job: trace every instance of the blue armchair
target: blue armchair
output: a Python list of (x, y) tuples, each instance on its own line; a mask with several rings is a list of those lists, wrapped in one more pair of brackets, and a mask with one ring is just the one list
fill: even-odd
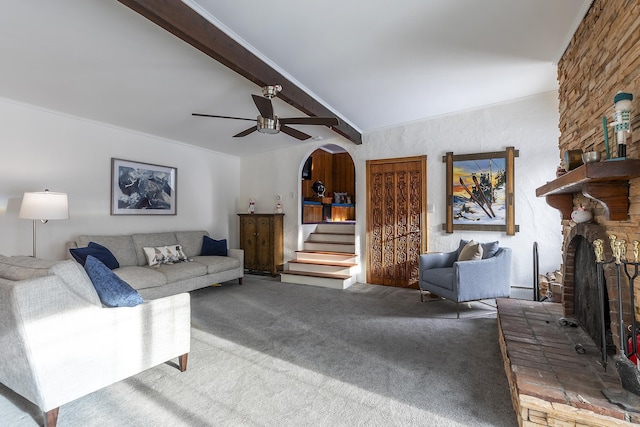
[(484, 254), (487, 258), (465, 261), (458, 261), (458, 257), (466, 241), (461, 241), (460, 248), (455, 251), (443, 253), (428, 253), (420, 255), (419, 262), (419, 284), (421, 301), (424, 301), (424, 292), (426, 291), (457, 303), (456, 311), (459, 319), (459, 303), (504, 297), (510, 297), (511, 249), (506, 247), (499, 247), (497, 242), (482, 244), (485, 249)]

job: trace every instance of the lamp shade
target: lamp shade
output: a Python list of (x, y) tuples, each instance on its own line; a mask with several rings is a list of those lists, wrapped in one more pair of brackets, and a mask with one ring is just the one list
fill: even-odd
[(25, 192), (23, 198), (19, 214), (19, 218), (23, 219), (42, 220), (50, 220), (67, 219), (69, 218), (67, 194), (47, 191), (42, 192)]

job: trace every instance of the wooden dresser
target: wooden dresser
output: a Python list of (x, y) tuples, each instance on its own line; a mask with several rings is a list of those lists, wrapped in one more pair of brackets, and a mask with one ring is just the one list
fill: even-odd
[(256, 214), (238, 214), (240, 221), (240, 248), (244, 250), (244, 268), (249, 270), (270, 272), (272, 276), (275, 276), (278, 270), (282, 270), (284, 262), (283, 235), (283, 220), (284, 214)]

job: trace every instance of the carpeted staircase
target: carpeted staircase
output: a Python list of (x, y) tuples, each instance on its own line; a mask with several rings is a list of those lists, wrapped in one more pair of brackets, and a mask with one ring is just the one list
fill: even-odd
[(281, 282), (317, 286), (338, 289), (346, 289), (356, 281), (356, 274), (359, 269), (355, 252), (355, 224), (349, 223), (323, 223), (317, 225), (316, 230), (310, 234), (304, 245), (304, 250), (296, 252), (296, 258), (286, 263), (280, 276)]

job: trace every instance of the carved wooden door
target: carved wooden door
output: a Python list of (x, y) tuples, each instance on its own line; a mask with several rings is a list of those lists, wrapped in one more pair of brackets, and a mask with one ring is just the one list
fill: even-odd
[(373, 284), (417, 288), (418, 276), (418, 257), (427, 250), (426, 197), (427, 176), (426, 172), (427, 156), (417, 156), (404, 158), (367, 161), (367, 282)]

